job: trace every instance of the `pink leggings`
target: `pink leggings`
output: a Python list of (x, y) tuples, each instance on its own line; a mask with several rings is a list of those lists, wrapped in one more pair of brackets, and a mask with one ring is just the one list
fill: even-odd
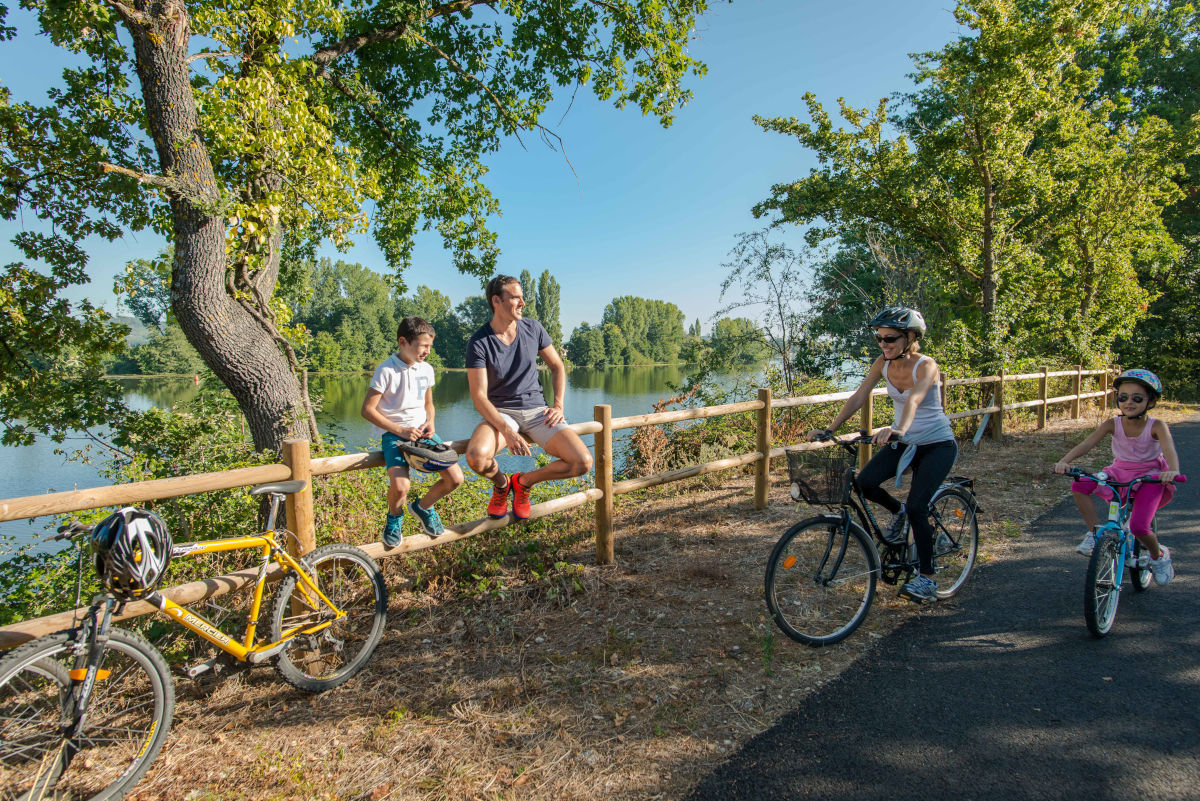
[[(1151, 534), (1151, 523), (1157, 510), (1169, 502), (1173, 493), (1166, 493), (1167, 485), (1152, 483), (1146, 483), (1138, 486), (1134, 497), (1132, 511), (1129, 523), (1131, 533), (1139, 538)], [(1072, 483), (1071, 490), (1076, 493), (1090, 495), (1095, 493), (1099, 485), (1090, 479), (1077, 479)], [(1128, 492), (1125, 488), (1121, 493)]]

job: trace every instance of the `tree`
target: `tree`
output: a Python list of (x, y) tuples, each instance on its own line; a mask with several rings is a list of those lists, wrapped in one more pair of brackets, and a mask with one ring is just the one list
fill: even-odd
[(177, 325), (167, 325), (164, 331), (154, 334), (148, 343), (132, 348), (130, 356), (142, 374), (198, 374), (204, 370), (204, 364)]
[(541, 314), (539, 313), (538, 294), (538, 286), (530, 271), (526, 269), (521, 272), (519, 279), (523, 292), (526, 305), (524, 312), (525, 315), (541, 321)]
[[(614, 363), (639, 364), (648, 362), (671, 363), (677, 362), (679, 349), (683, 340), (683, 314), (673, 303), (630, 296), (615, 297), (603, 311), (601, 326), (613, 325), (621, 331), (622, 351), (625, 361)], [(608, 356), (611, 361), (619, 355), (609, 349)]]
[(169, 321), (171, 313), (170, 283), (171, 267), (174, 260), (173, 248), (167, 247), (155, 259), (134, 259), (126, 264), (125, 275), (117, 278), (114, 285), (114, 293), (123, 296), (123, 304), (142, 324), (159, 332), (164, 331)]
[(348, 371), (371, 369), (394, 349), (396, 332), (395, 305), (389, 295), (389, 287), (382, 277), (360, 264), (320, 259), (311, 272), (311, 296), (300, 308), (295, 320), (313, 334), (327, 332), (334, 335), (340, 346), (341, 362), (335, 369)]
[[(1112, 125), (1110, 107), (1095, 106), (1087, 100), (1096, 77), (1077, 63), (1077, 50), (1120, 21), (1119, 0), (973, 0), (956, 8), (956, 19), (973, 32), (935, 52), (918, 55), (916, 77), (921, 90), (905, 97), (908, 114), (892, 115), (886, 99), (873, 112), (840, 104), (848, 130), (838, 129), (812, 94), (805, 95), (813, 125), (794, 120), (755, 118), (766, 129), (794, 136), (816, 152), (822, 166), (800, 181), (775, 186), (773, 197), (755, 207), (755, 214), (777, 214), (776, 222), (823, 223), (808, 232), (810, 242), (847, 233), (863, 241), (872, 229), (885, 241), (919, 252), (925, 268), (937, 274), (941, 291), (961, 299), (960, 313), (975, 337), (977, 368), (992, 369), (1001, 364), (1020, 331), (1047, 326), (1038, 318), (1046, 304), (1055, 304), (1048, 317), (1085, 327), (1088, 340), (1125, 331), (1138, 316), (1136, 305), (1124, 316), (1111, 308), (1111, 299), (1098, 298), (1087, 275), (1121, 268), (1134, 254), (1170, 249), (1162, 237), (1161, 216), (1152, 212), (1174, 197), (1171, 182), (1175, 167), (1164, 156), (1162, 127)], [(1086, 288), (1071, 298), (1043, 290), (1076, 282)], [(1088, 304), (1109, 302), (1110, 315), (1081, 314)], [(900, 128), (896, 138), (887, 137), (890, 125)]]
[(741, 297), (722, 307), (715, 316), (726, 316), (729, 312), (740, 309), (759, 309), (762, 341), (779, 362), (787, 396), (794, 395), (797, 386), (796, 355), (802, 337), (803, 321), (800, 311), (803, 300), (805, 262), (798, 254), (786, 245), (770, 241), (767, 231), (741, 234), (730, 254), (734, 260), (724, 265), (729, 271), (721, 286), (720, 299), (724, 300), (733, 288), (739, 288)]
[(715, 321), (711, 338), (709, 344), (711, 348), (711, 359), (716, 365), (725, 367), (760, 363), (768, 355), (769, 351), (763, 332), (753, 320), (740, 317), (735, 318), (721, 317)]
[(596, 367), (604, 364), (606, 360), (605, 339), (602, 329), (592, 327), (586, 322), (582, 322), (573, 332), (570, 339), (566, 345), (566, 356), (573, 363), (580, 366)]
[(561, 286), (548, 270), (544, 270), (538, 280), (538, 307), (540, 315), (539, 320), (546, 329), (551, 340), (557, 349), (562, 349), (562, 329), (560, 315), (560, 308)]
[(498, 249), (486, 220), (499, 206), (483, 184), (484, 160), (507, 136), (537, 129), (556, 87), (591, 83), (594, 93), (620, 107), (630, 103), (670, 125), (673, 111), (691, 97), (682, 80), (704, 69), (685, 49), (707, 0), (567, 0), (548, 4), (463, 0), (443, 3), (403, 0), (387, 3), (230, 4), (213, 0), (102, 0), (87, 4), (31, 1), (40, 31), (18, 31), (2, 26), (8, 9), (0, 6), (0, 36), (43, 34), (85, 63), (66, 71), (65, 84), (44, 107), (0, 98), (0, 144), (6, 152), (3, 211), (8, 220), (25, 210), (55, 232), (17, 238), (29, 258), (53, 263), (56, 277), (70, 284), (83, 281), (83, 253), (76, 244), (90, 232), (113, 239), (123, 230), (156, 229), (176, 247), (171, 282), (173, 313), (190, 342), (238, 401), (258, 449), (278, 449), (284, 437), (314, 435), (286, 306), (276, 295), (285, 233), (305, 246), (327, 237), (340, 247), (369, 226), (363, 204), (374, 203), (373, 234), (393, 267), (406, 265), (417, 229), (437, 228), (458, 269), (483, 277), (492, 273)]

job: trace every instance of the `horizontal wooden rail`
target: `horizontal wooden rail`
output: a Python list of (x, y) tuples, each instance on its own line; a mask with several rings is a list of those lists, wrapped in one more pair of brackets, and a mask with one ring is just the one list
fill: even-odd
[(755, 451), (702, 464), (613, 483), (614, 496), (713, 472), (753, 463), (762, 459), (762, 453)]
[[(814, 405), (841, 400), (846, 400), (854, 394), (853, 390), (844, 392), (831, 393), (809, 396), (803, 396), (773, 399), (771, 404), (772, 408), (785, 408), (801, 406)], [(887, 395), (887, 391), (883, 388), (872, 389), (871, 396), (877, 396)]]
[(755, 411), (763, 407), (762, 402), (756, 400), (709, 407), (702, 407), (616, 418), (612, 419), (612, 429), (617, 430), (720, 416)]

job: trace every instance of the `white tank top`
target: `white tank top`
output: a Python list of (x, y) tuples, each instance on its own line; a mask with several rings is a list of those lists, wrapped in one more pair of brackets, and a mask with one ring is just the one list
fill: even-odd
[[(938, 379), (926, 394), (918, 406), (910, 427), (904, 437), (905, 442), (915, 445), (922, 445), (954, 439), (954, 434), (949, 420), (942, 406), (940, 391), (941, 382), (939, 373)], [(888, 380), (888, 368), (891, 362), (885, 361), (883, 369), (887, 392), (893, 402), (894, 410), (894, 420), (893, 427), (898, 427), (902, 413), (912, 389), (901, 392)], [(914, 383), (916, 370), (928, 356), (921, 355), (913, 367)]]

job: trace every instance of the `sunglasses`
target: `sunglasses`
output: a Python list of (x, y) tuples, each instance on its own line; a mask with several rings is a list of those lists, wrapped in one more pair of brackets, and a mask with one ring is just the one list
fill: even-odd
[(1145, 396), (1138, 394), (1131, 395), (1129, 394), (1122, 393), (1117, 395), (1116, 399), (1118, 403), (1124, 403), (1131, 400), (1135, 403), (1140, 403), (1146, 400)]
[(889, 335), (885, 336), (876, 334), (875, 338), (877, 342), (891, 344), (905, 337), (904, 334)]

